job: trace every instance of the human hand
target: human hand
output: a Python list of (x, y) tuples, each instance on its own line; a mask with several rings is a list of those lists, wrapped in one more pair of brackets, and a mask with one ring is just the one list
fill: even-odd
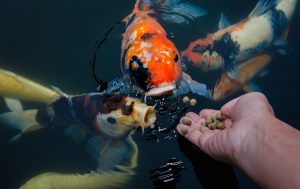
[[(192, 122), (191, 126), (184, 125), (181, 121), (177, 128), (178, 132), (209, 155), (215, 159), (229, 163), (237, 163), (238, 159), (240, 158), (241, 150), (247, 150), (249, 145), (257, 145), (257, 140), (262, 139), (265, 128), (261, 128), (259, 123), (270, 120), (275, 116), (271, 106), (265, 96), (260, 93), (249, 93), (239, 97), (229, 102), (222, 107), (220, 111), (206, 109), (197, 114), (190, 112), (186, 114), (186, 118), (189, 118)], [(225, 130), (212, 130), (200, 125), (208, 116), (213, 116), (220, 112), (225, 116)]]

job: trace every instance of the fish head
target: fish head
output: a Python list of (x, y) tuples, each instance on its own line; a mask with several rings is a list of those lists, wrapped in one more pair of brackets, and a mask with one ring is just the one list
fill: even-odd
[(182, 52), (182, 57), (187, 58), (192, 65), (199, 68), (203, 71), (209, 71), (218, 69), (223, 65), (224, 61), (221, 55), (217, 52), (213, 50), (213, 41), (212, 37), (208, 36), (207, 38), (203, 39), (199, 39), (195, 41), (191, 42), (186, 50)]
[(132, 98), (115, 94), (117, 95), (109, 95), (105, 96), (103, 100), (104, 112), (99, 112), (96, 118), (96, 129), (101, 133), (111, 138), (122, 138), (128, 136), (132, 130), (138, 127), (148, 128), (153, 125), (156, 120), (156, 116), (154, 107), (148, 106), (140, 101), (139, 99)]
[(164, 31), (156, 30), (154, 26), (149, 23), (149, 25), (143, 25), (139, 27), (132, 33), (135, 34), (129, 38), (134, 42), (131, 42), (126, 51), (124, 59), (125, 62), (124, 67), (125, 73), (127, 73), (130, 77), (133, 80), (145, 91), (147, 96), (159, 96), (166, 93), (170, 92), (176, 88), (176, 81), (181, 78), (182, 74), (182, 67), (181, 62), (180, 55), (174, 44), (167, 38)]

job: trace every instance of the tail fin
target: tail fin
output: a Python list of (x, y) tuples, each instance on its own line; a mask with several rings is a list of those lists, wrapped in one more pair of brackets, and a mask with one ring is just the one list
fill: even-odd
[(190, 19), (191, 20), (198, 18), (207, 14), (206, 10), (200, 7), (194, 5), (190, 3), (182, 2), (180, 1), (182, 0), (139, 0), (141, 1), (137, 1), (137, 6), (138, 6), (140, 10), (149, 10), (149, 9), (160, 14), (163, 20), (173, 23), (181, 24), (182, 23), (188, 23)]
[(37, 110), (25, 110), (27, 111), (17, 112), (11, 112), (0, 114), (0, 124), (14, 129), (20, 130), (20, 133), (15, 136), (12, 138), (11, 138), (10, 142), (14, 142), (16, 141), (25, 133), (31, 132), (39, 129), (43, 128), (36, 120), (35, 118), (37, 113)]
[(276, 9), (275, 8), (279, 2), (283, 1), (281, 0), (259, 0), (256, 6), (250, 14), (249, 17), (252, 17), (259, 16), (263, 14), (264, 14), (272, 9)]
[(57, 100), (60, 96), (56, 91), (52, 90), (32, 81), (21, 76), (17, 75), (12, 72), (0, 69), (0, 96), (13, 98), (31, 101), (36, 102), (46, 103), (48, 104), (53, 102)]

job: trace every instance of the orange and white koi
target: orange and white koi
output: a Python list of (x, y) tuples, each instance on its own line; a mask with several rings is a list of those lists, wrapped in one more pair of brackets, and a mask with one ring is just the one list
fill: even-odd
[[(123, 35), (121, 61), (123, 73), (133, 80), (145, 91), (147, 96), (158, 96), (174, 90), (179, 86), (178, 81), (189, 78), (183, 76), (180, 54), (172, 41), (167, 36), (167, 32), (153, 16), (154, 15), (159, 13), (159, 16), (165, 21), (180, 23), (187, 22), (187, 18), (192, 19), (206, 14), (206, 11), (198, 7), (196, 7), (188, 3), (180, 3), (180, 0), (162, 0), (158, 1), (146, 0), (138, 0), (131, 14), (124, 19), (126, 26), (126, 30)], [(180, 82), (187, 84), (192, 82)], [(183, 86), (187, 88), (191, 86)]]
[(225, 69), (230, 78), (238, 80), (240, 73), (236, 66), (240, 63), (250, 59), (268, 50), (272, 49), (272, 46), (276, 47), (279, 53), (284, 54), (287, 46), (287, 44), (284, 40), (280, 40), (280, 37), (288, 28), (294, 12), (297, 0), (259, 0), (259, 1), (255, 8), (246, 19), (236, 24), (223, 29), (226, 24), (222, 15), (219, 26), (221, 26), (220, 31), (213, 34), (209, 34), (206, 39), (199, 39), (191, 43), (183, 53), (189, 60), (193, 64), (199, 67), (204, 71), (215, 70), (221, 68)]
[(268, 65), (272, 58), (272, 55), (268, 53), (265, 53), (251, 59), (239, 65), (238, 67), (240, 74), (239, 80), (233, 80), (225, 73), (223, 73), (220, 79), (220, 80), (215, 86), (213, 90), (212, 96), (212, 100), (217, 101), (222, 100), (226, 98), (239, 90), (247, 88), (248, 85), (251, 80), (258, 74)]

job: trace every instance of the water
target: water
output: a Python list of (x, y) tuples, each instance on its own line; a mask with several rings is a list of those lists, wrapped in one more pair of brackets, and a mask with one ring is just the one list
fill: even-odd
[[(0, 67), (17, 73), (48, 86), (55, 85), (68, 94), (77, 94), (95, 91), (96, 84), (91, 75), (89, 60), (95, 42), (103, 36), (106, 31), (112, 24), (130, 13), (135, 1), (101, 1), (91, 0), (87, 1), (31, 0), (26, 1), (16, 0), (1, 0), (0, 5)], [(8, 139), (16, 133), (8, 128), (0, 128), (1, 155), (0, 162), (3, 174), (0, 188), (16, 188), (26, 180), (33, 176), (46, 171), (85, 173), (96, 168), (97, 164), (86, 153), (83, 146), (75, 143), (58, 130), (43, 130), (24, 136), (20, 142), (15, 144), (8, 144)], [(235, 176), (231, 167), (217, 162), (200, 153), (180, 138), (165, 139), (159, 142), (146, 140), (140, 132), (135, 135), (135, 139), (139, 147), (139, 165), (135, 179), (123, 188), (154, 188), (149, 171), (163, 165), (174, 156), (185, 163), (185, 169), (180, 171), (180, 179), (175, 188), (213, 188), (213, 186), (221, 186), (225, 188), (234, 188), (237, 184), (241, 188), (256, 188), (257, 186), (239, 170), (234, 168)], [(289, 37), (293, 50), (289, 55), (275, 58), (268, 68), (269, 75), (256, 81), (268, 98), (274, 109), (277, 117), (300, 129), (298, 121), (299, 115), (298, 109), (299, 103), (299, 67), (300, 50), (298, 35), (300, 31), (299, 25), (300, 15), (298, 3)], [(194, 39), (198, 34), (204, 36), (208, 32), (216, 31), (220, 10), (224, 12), (232, 21), (236, 22), (245, 17), (256, 4), (256, 0), (198, 1), (194, 2), (207, 8), (211, 13), (195, 25), (178, 28), (172, 24), (166, 29), (174, 34), (174, 40), (180, 49), (186, 47), (189, 38)], [(103, 78), (110, 80), (120, 75), (119, 62), (121, 35), (124, 26), (120, 25), (111, 35), (108, 41), (101, 50), (101, 54), (97, 66), (97, 73)], [(212, 103), (204, 99), (199, 99), (199, 106), (192, 111), (198, 111), (203, 108), (218, 108), (226, 102)], [(8, 111), (1, 100), (0, 112)], [(25, 103), (25, 108), (36, 107), (32, 104)]]

